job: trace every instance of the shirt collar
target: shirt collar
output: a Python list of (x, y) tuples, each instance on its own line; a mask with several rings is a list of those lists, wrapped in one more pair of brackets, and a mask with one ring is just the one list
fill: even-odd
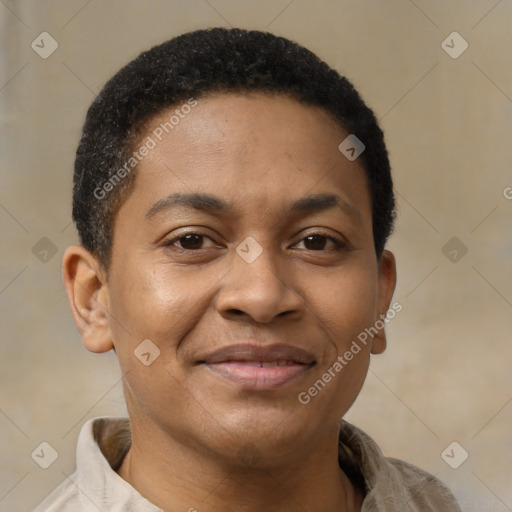
[[(385, 457), (376, 443), (360, 429), (342, 420), (339, 438), (339, 461), (346, 474), (365, 496), (361, 512), (395, 512), (401, 510), (428, 512), (455, 512), (461, 511), (449, 490), (433, 476), (405, 462)], [(73, 482), (79, 491), (79, 497), (85, 509), (90, 508), (91, 502), (106, 506), (108, 510), (117, 510), (127, 512), (162, 512), (159, 508), (148, 501), (116, 472), (130, 446), (130, 426), (128, 418), (112, 417), (90, 419), (83, 426), (78, 441), (76, 478)]]
[[(131, 443), (122, 442), (125, 432), (129, 431), (129, 418), (106, 417), (91, 419), (85, 423), (79, 435), (77, 450), (77, 467), (75, 484), (79, 491), (79, 499), (87, 511), (92, 503), (99, 504), (100, 509), (103, 510), (102, 505), (106, 505), (106, 510), (129, 512), (161, 512), (161, 510), (147, 500), (127, 482), (112, 469), (111, 462), (120, 464)], [(109, 443), (113, 448), (108, 452), (106, 439), (112, 440), (112, 436), (117, 436), (117, 442)], [(106, 455), (112, 456), (115, 452), (121, 460), (107, 460)], [(111, 509), (107, 507), (114, 505), (115, 500), (115, 507)], [(105, 453), (103, 453), (100, 444)]]

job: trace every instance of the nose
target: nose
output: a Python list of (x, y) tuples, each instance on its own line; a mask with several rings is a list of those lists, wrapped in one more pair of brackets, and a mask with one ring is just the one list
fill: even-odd
[(229, 319), (245, 317), (257, 323), (268, 323), (277, 317), (298, 318), (303, 314), (305, 307), (304, 301), (293, 287), (292, 272), (284, 272), (285, 261), (277, 261), (277, 256), (271, 254), (271, 251), (266, 249), (250, 264), (237, 254), (234, 254), (233, 265), (231, 270), (222, 281), (222, 287), (217, 294), (215, 300), (217, 309), (224, 318)]

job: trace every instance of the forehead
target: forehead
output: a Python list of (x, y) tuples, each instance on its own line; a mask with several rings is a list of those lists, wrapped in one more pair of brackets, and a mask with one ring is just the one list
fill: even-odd
[[(324, 151), (330, 144), (332, 135), (336, 139), (347, 133), (338, 121), (323, 108), (303, 103), (284, 94), (272, 94), (256, 92), (230, 93), (210, 93), (197, 99), (192, 99), (162, 111), (153, 117), (144, 127), (143, 134), (149, 135), (155, 138), (155, 142), (177, 150), (184, 139), (196, 149), (205, 151), (209, 150), (217, 154), (230, 152), (247, 153), (255, 146), (262, 143), (267, 144), (269, 151), (279, 143), (290, 147), (299, 141), (302, 146), (307, 139), (306, 149), (310, 149), (310, 153)], [(299, 148), (295, 145), (293, 153), (300, 153)]]
[(240, 209), (247, 204), (267, 212), (271, 206), (291, 204), (290, 198), (321, 193), (335, 193), (348, 204), (358, 203), (363, 215), (369, 215), (371, 208), (364, 169), (359, 160), (350, 161), (341, 154), (337, 147), (349, 134), (332, 115), (320, 107), (303, 104), (287, 96), (256, 93), (239, 94), (225, 93), (200, 97), (169, 108), (154, 116), (144, 127), (139, 144), (150, 142), (151, 148), (137, 166), (135, 185), (132, 195), (139, 204), (152, 208), (155, 202), (177, 192), (182, 194), (200, 192), (224, 196), (227, 202)]

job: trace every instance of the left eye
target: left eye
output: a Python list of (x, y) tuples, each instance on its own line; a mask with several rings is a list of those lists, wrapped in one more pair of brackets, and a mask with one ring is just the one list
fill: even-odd
[(320, 251), (325, 250), (326, 246), (329, 242), (334, 245), (334, 250), (338, 250), (347, 246), (340, 240), (334, 237), (320, 234), (312, 234), (302, 239), (299, 243), (304, 243), (304, 245), (307, 250)]

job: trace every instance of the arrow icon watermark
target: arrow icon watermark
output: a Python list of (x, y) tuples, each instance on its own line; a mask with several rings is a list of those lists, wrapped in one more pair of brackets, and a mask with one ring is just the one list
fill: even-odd
[(446, 37), (441, 44), (442, 49), (453, 59), (459, 58), (467, 49), (469, 45), (467, 41), (457, 32), (453, 32)]
[(443, 450), (441, 454), (441, 457), (452, 469), (456, 469), (462, 465), (466, 461), (470, 454), (458, 442), (454, 441)]
[(32, 41), (31, 46), (34, 51), (43, 59), (46, 59), (52, 55), (57, 49), (59, 45), (57, 41), (47, 32), (42, 32)]
[(244, 240), (237, 246), (236, 251), (242, 259), (248, 263), (252, 263), (260, 256), (263, 251), (263, 249), (259, 243), (252, 237), (249, 236)]
[(43, 441), (31, 452), (31, 457), (42, 469), (46, 469), (52, 465), (56, 461), (58, 457), (58, 453), (47, 441)]
[(365, 150), (365, 146), (363, 142), (354, 134), (350, 134), (339, 144), (338, 149), (349, 161), (353, 161), (357, 159)]
[(160, 356), (161, 352), (159, 348), (149, 339), (145, 339), (138, 345), (134, 351), (134, 354), (144, 366), (149, 366)]
[(468, 247), (457, 237), (453, 236), (441, 249), (443, 253), (452, 263), (456, 263), (462, 259), (468, 251)]

